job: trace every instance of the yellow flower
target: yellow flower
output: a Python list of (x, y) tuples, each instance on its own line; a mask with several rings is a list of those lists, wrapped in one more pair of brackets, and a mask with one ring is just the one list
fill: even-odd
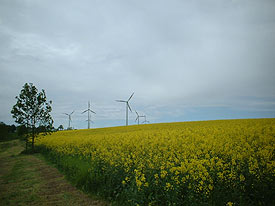
[(169, 190), (172, 189), (172, 185), (170, 183), (166, 183), (166, 184), (165, 188), (167, 192)]
[(142, 185), (142, 182), (140, 180), (136, 180), (136, 184), (139, 189)]
[(154, 175), (155, 179), (158, 179), (159, 178), (158, 174), (156, 174)]
[[(259, 180), (275, 176), (274, 146), (275, 124), (275, 118), (271, 119), (263, 119), (210, 121), (143, 125), (136, 125), (125, 127), (118, 127), (83, 130), (78, 130), (54, 132), (50, 135), (42, 136), (42, 135), (35, 139), (36, 146), (45, 148), (45, 149), (58, 155), (79, 157), (90, 162), (91, 168), (88, 168), (88, 172), (92, 174), (98, 168), (94, 168), (100, 161), (103, 173), (112, 169), (122, 168), (126, 176), (122, 183), (124, 185), (134, 180), (138, 189), (151, 186), (162, 187), (162, 183), (165, 182), (164, 189), (172, 190), (172, 186), (188, 188), (194, 192), (201, 192), (208, 195), (213, 191), (215, 184), (212, 178), (212, 173), (223, 185), (228, 186), (236, 185), (246, 182), (245, 173), (241, 174), (240, 172), (247, 168), (250, 176)], [(231, 201), (226, 205), (234, 205)], [(244, 189), (244, 183), (240, 185)]]
[(226, 206), (233, 206), (233, 203), (231, 202), (227, 202)]
[(210, 184), (208, 187), (209, 187), (209, 190), (213, 190), (213, 185)]
[(161, 176), (160, 174), (161, 178), (165, 178), (167, 174), (167, 171), (163, 170), (161, 172)]
[(245, 177), (241, 174), (240, 176), (240, 180), (241, 182), (245, 181)]

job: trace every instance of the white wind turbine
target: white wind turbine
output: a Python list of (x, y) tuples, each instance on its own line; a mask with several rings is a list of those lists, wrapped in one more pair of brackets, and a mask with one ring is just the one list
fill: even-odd
[(71, 116), (74, 112), (74, 111), (69, 114), (67, 113), (62, 113), (68, 116), (69, 120), (69, 124), (68, 129), (72, 128), (71, 127), (70, 124), (71, 126), (71, 120), (72, 122)]
[[(88, 119), (89, 120), (85, 120), (88, 122), (95, 123), (93, 121)], [(88, 125), (88, 129), (90, 129), (90, 125)]]
[(97, 114), (92, 110), (90, 108), (90, 100), (88, 103), (88, 109), (82, 112), (82, 114), (86, 112), (88, 112), (88, 119), (85, 121), (88, 121), (88, 129), (90, 129), (90, 122), (92, 122), (93, 124), (93, 122), (90, 118), (90, 112), (95, 113), (93, 114)]
[(136, 120), (134, 121), (138, 121), (138, 126), (139, 124), (139, 118), (142, 117), (146, 117), (144, 115), (142, 116), (139, 115), (137, 111), (135, 111), (137, 116)]
[(147, 120), (146, 119), (146, 115), (144, 115), (145, 120), (142, 122), (145, 124), (150, 122)]
[(134, 94), (133, 92), (132, 94), (127, 101), (125, 100), (116, 100), (117, 102), (121, 102), (126, 103), (126, 126), (128, 126), (128, 107), (132, 113), (132, 111), (131, 108), (129, 104), (130, 99), (131, 99)]

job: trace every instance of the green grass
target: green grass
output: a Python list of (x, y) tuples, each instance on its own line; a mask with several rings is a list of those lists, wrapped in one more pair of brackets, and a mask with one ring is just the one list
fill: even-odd
[[(101, 163), (99, 162), (95, 165), (92, 166), (90, 161), (77, 156), (73, 156), (59, 155), (57, 153), (44, 150), (43, 155), (48, 162), (49, 160), (49, 164), (52, 164), (60, 170), (73, 185), (94, 197), (98, 198), (101, 197), (111, 202), (111, 205), (116, 206), (123, 205), (127, 205), (127, 194), (121, 193), (121, 189), (120, 184), (122, 180), (122, 176), (123, 171), (114, 171), (111, 169), (103, 172), (101, 168)], [(95, 169), (91, 172), (90, 170), (91, 168)], [(108, 185), (107, 189), (105, 185)], [(101, 183), (104, 182), (104, 184)]]
[(23, 154), (24, 146), (24, 142), (20, 142), (19, 140), (11, 140), (13, 141), (1, 142), (0, 143), (0, 205), (10, 206), (19, 205), (25, 206), (30, 205), (67, 205), (107, 205), (102, 201), (92, 199), (87, 196), (68, 183), (63, 175), (50, 165), (46, 163), (44, 157), (40, 154), (37, 153), (33, 154)]
[(8, 150), (12, 147), (16, 145), (17, 145), (16, 142), (11, 140), (11, 141), (0, 142), (0, 153), (4, 152)]
[(28, 161), (28, 157), (27, 159), (26, 156), (20, 154), (20, 150), (19, 150), (21, 142), (15, 141), (5, 142), (1, 143), (1, 153), (0, 158), (3, 171), (4, 174), (1, 175), (1, 181), (0, 190), (1, 188), (0, 196), (0, 200), (3, 204), (1, 205), (27, 205), (31, 202), (41, 200), (37, 194), (40, 185), (39, 178), (38, 174), (32, 169), (33, 165), (32, 161)]

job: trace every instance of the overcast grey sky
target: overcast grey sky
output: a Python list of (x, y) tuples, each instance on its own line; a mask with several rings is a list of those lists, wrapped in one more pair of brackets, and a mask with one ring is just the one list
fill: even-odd
[[(92, 101), (92, 109), (98, 114), (92, 115), (93, 127), (102, 127), (123, 125), (125, 121), (125, 105), (115, 102), (116, 99), (127, 99), (133, 91), (135, 93), (130, 103), (133, 110), (137, 110), (141, 114), (146, 114), (151, 123), (162, 122), (217, 119), (275, 117), (275, 0), (86, 0), (58, 0), (0, 0), (0, 121), (10, 124), (14, 123), (10, 111), (24, 83), (31, 82), (40, 90), (45, 88), (48, 99), (53, 101), (53, 116), (56, 127), (62, 124), (67, 128), (68, 124), (67, 117), (61, 113), (75, 111), (72, 117), (74, 128), (87, 128), (87, 116), (80, 113), (87, 108), (88, 99)], [(135, 114), (130, 112), (129, 123), (134, 124)]]

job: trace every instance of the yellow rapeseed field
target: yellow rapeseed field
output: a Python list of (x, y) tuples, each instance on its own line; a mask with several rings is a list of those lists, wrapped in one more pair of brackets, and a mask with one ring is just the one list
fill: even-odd
[(242, 119), (238, 120), (225, 120), (142, 125), (84, 130), (56, 132), (44, 137), (39, 137), (35, 144), (61, 156), (71, 156), (83, 159), (92, 164), (88, 172), (93, 173), (95, 162), (102, 172), (117, 171), (118, 175), (112, 178), (120, 178), (119, 183), (120, 191), (139, 195), (139, 198), (129, 200), (129, 204), (136, 205), (161, 205), (160, 201), (167, 201), (162, 205), (179, 205), (200, 199), (200, 202), (218, 202), (217, 197), (226, 204), (244, 204), (250, 201), (255, 204), (265, 203), (265, 195), (274, 195), (274, 190), (275, 166), (275, 119)]

